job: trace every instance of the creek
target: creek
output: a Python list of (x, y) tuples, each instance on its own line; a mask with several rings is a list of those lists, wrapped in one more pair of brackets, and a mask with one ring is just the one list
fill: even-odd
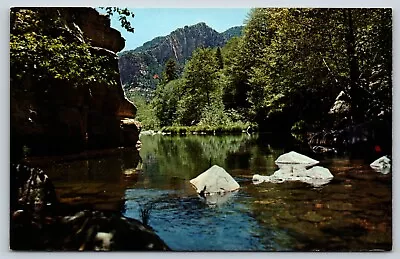
[[(117, 210), (129, 217), (142, 220), (140, 212), (149, 209), (149, 224), (172, 250), (185, 251), (355, 251), (390, 250), (392, 246), (392, 174), (383, 174), (376, 172), (369, 167), (371, 158), (354, 157), (349, 154), (339, 155), (305, 154), (320, 161), (320, 165), (329, 169), (334, 176), (332, 182), (317, 188), (301, 182), (268, 183), (252, 184), (253, 174), (271, 175), (278, 169), (274, 162), (280, 154), (294, 150), (301, 153), (307, 152), (289, 141), (284, 141), (275, 136), (242, 134), (238, 135), (208, 136), (202, 135), (172, 136), (154, 135), (141, 137), (142, 146), (140, 151), (130, 148), (117, 149), (88, 158), (66, 159), (51, 162), (47, 160), (35, 161), (52, 179), (61, 202), (107, 210)], [(238, 191), (220, 199), (215, 203), (209, 204), (197, 195), (188, 181), (209, 168), (213, 163), (223, 167), (242, 186)]]

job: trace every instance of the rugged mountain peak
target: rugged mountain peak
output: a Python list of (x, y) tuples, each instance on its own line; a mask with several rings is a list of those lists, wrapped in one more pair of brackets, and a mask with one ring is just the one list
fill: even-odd
[(182, 68), (186, 60), (190, 58), (194, 50), (199, 47), (214, 47), (223, 46), (231, 37), (241, 35), (242, 26), (233, 27), (222, 33), (218, 32), (203, 22), (177, 29), (166, 36), (157, 37), (152, 40), (145, 43), (142, 46), (130, 51), (125, 51), (119, 54), (119, 66), (121, 77), (121, 81), (125, 90), (137, 88), (146, 89), (153, 89), (156, 87), (158, 75), (161, 74), (165, 64), (170, 58), (174, 58), (177, 62), (179, 67)]

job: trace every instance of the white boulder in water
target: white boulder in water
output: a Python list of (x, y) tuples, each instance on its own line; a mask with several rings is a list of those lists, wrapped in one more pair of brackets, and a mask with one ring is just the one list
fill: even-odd
[(376, 160), (372, 163), (371, 162), (370, 167), (377, 171), (382, 173), (385, 174), (389, 173), (391, 168), (391, 159), (386, 156), (384, 156)]
[(258, 184), (263, 182), (280, 183), (287, 181), (299, 181), (315, 186), (313, 187), (318, 187), (323, 185), (329, 183), (329, 181), (333, 179), (333, 176), (328, 169), (320, 166), (316, 166), (312, 168), (307, 170), (292, 170), (288, 168), (282, 168), (278, 170), (273, 174), (269, 176), (263, 176), (257, 174), (253, 176), (253, 183)]
[(315, 165), (319, 163), (319, 161), (298, 153), (294, 151), (280, 155), (276, 160), (275, 163), (280, 168), (286, 167), (289, 166), (299, 168), (303, 167), (307, 167)]
[(212, 194), (228, 192), (236, 190), (240, 188), (240, 186), (229, 173), (226, 172), (223, 168), (216, 165), (213, 166), (195, 178), (190, 180), (190, 183), (195, 187), (197, 192), (206, 195), (212, 195)]

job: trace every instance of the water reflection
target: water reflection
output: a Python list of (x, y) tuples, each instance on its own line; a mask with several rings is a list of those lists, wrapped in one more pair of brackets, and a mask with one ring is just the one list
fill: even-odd
[[(168, 209), (154, 212), (159, 218), (151, 223), (161, 237), (169, 241), (175, 249), (181, 250), (192, 249), (203, 251), (217, 249), (214, 244), (219, 244), (222, 251), (226, 248), (222, 243), (234, 243), (241, 237), (241, 249), (247, 250), (256, 249), (271, 251), (277, 250), (306, 251), (359, 251), (391, 248), (391, 178), (375, 172), (368, 167), (368, 161), (350, 159), (346, 157), (331, 156), (327, 157), (320, 155), (314, 158), (321, 161), (321, 165), (329, 169), (334, 176), (333, 180), (325, 186), (310, 186), (302, 182), (264, 183), (256, 186), (252, 184), (251, 179), (254, 174), (271, 175), (278, 169), (274, 162), (279, 155), (295, 148), (289, 145), (276, 146), (274, 142), (268, 143), (268, 137), (259, 137), (242, 135), (217, 137), (213, 136), (188, 136), (184, 137), (146, 136), (142, 138), (143, 145), (141, 152), (144, 163), (144, 172), (151, 177), (148, 187), (155, 188), (172, 189), (179, 193), (179, 203), (191, 204), (184, 208), (175, 207), (174, 200), (170, 200)], [(239, 227), (244, 231), (238, 238), (237, 234), (224, 236), (219, 241), (207, 236), (213, 243), (201, 241), (205, 226), (189, 216), (197, 217), (207, 210), (187, 182), (191, 178), (208, 169), (211, 157), (212, 162), (221, 166), (237, 180), (242, 187), (237, 194), (227, 199), (212, 213), (208, 215), (209, 224), (221, 217), (233, 217), (228, 212), (238, 213), (232, 227), (243, 222), (251, 222), (252, 227), (245, 224)], [(173, 224), (168, 220), (164, 222), (163, 217), (183, 224), (178, 233)], [(167, 179), (173, 179), (181, 184), (172, 186)], [(179, 237), (188, 233), (193, 233), (183, 240)], [(186, 228), (182, 221), (193, 222)], [(190, 243), (197, 240), (197, 246), (193, 248)], [(217, 229), (223, 226), (213, 226), (215, 231), (224, 231)], [(372, 197), (379, 197), (380, 205), (376, 204), (377, 200)], [(249, 242), (258, 243), (254, 248)]]
[(213, 207), (217, 206), (221, 206), (234, 198), (234, 196), (239, 192), (237, 191), (232, 191), (234, 192), (217, 193), (210, 195), (204, 196), (206, 197), (201, 197), (201, 198), (208, 206)]
[[(391, 174), (386, 175), (373, 171), (369, 166), (371, 161), (338, 156), (308, 155), (320, 161), (321, 166), (328, 168), (335, 177), (325, 186), (315, 187), (299, 182), (270, 183), (252, 184), (253, 174), (271, 175), (278, 169), (274, 162), (279, 155), (292, 150), (306, 154), (290, 144), (279, 145), (279, 139), (268, 136), (250, 136), (244, 134), (235, 136), (193, 136), (177, 137), (156, 135), (152, 136), (141, 136), (142, 146), (140, 153), (132, 149), (119, 149), (91, 157), (42, 163), (42, 167), (54, 181), (57, 193), (63, 202), (74, 204), (89, 204), (98, 208), (119, 210), (129, 217), (140, 219), (140, 208), (147, 204), (154, 204), (150, 213), (149, 224), (173, 250), (196, 251), (224, 250), (259, 251), (362, 251), (378, 249), (390, 250), (392, 242), (392, 181)], [(202, 200), (188, 181), (210, 168), (210, 159), (212, 164), (216, 164), (224, 168), (242, 187), (229, 197), (219, 197), (215, 200)]]
[(31, 158), (31, 163), (39, 166), (47, 173), (54, 183), (58, 197), (61, 202), (97, 209), (116, 210), (121, 210), (124, 205), (124, 190), (139, 181), (141, 177), (140, 168), (140, 157), (137, 149), (128, 148), (124, 149), (119, 149), (100, 151), (71, 156), (57, 157)]

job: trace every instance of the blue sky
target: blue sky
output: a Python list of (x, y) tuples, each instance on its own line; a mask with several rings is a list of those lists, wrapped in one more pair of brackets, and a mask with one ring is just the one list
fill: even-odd
[(111, 22), (111, 26), (121, 32), (126, 41), (125, 47), (123, 51), (133, 49), (140, 46), (158, 36), (163, 36), (167, 35), (174, 30), (185, 26), (186, 25), (193, 25), (200, 22), (204, 22), (209, 26), (219, 32), (222, 32), (229, 28), (234, 26), (243, 25), (244, 22), (250, 9), (236, 8), (152, 8), (134, 8), (136, 9), (129, 9), (134, 12), (135, 16), (134, 18), (130, 18), (131, 23), (135, 30), (135, 33), (130, 33), (121, 28), (118, 20), (118, 16), (114, 15)]

